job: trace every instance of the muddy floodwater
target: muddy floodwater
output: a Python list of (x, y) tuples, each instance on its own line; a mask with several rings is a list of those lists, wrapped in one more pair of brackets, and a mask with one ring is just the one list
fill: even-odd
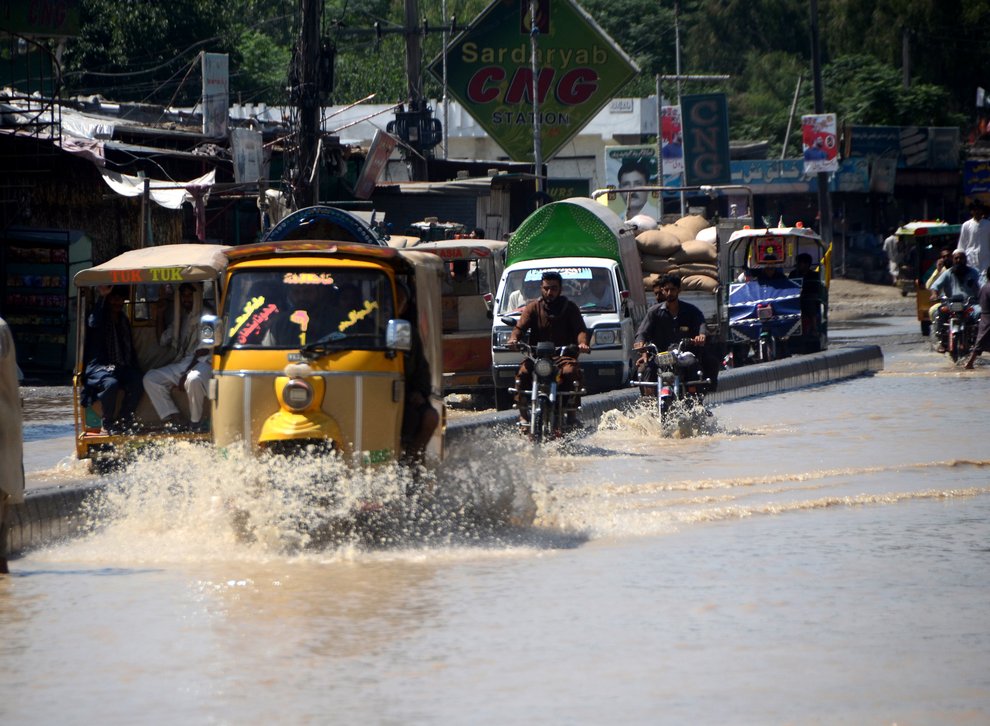
[[(453, 452), (440, 476), (443, 505), (410, 514), (371, 543), (346, 539), (308, 547), (295, 511), (317, 470), (259, 471), (259, 465), (188, 447), (147, 458), (111, 480), (104, 497), (92, 504), (90, 536), (18, 558), (0, 587), (0, 723), (286, 723), (462, 724), (667, 723), (978, 724), (990, 721), (990, 359), (968, 373), (928, 350), (922, 338), (878, 328), (849, 330), (849, 343), (881, 342), (885, 353), (885, 371), (839, 384), (717, 406), (702, 435), (679, 437), (660, 430), (646, 411), (608, 414), (598, 429), (537, 451), (510, 433), (475, 437)], [(34, 481), (87, 476), (72, 461), (64, 411), (39, 430), (27, 425), (28, 461), (44, 467)], [(402, 471), (348, 481), (353, 498), (405, 488)], [(250, 486), (261, 474), (299, 489), (259, 504)], [(231, 505), (250, 511), (251, 537), (245, 538), (232, 524)]]

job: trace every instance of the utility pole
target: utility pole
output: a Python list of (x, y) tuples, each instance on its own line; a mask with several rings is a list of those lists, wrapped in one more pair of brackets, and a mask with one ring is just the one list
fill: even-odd
[[(810, 0), (810, 21), (812, 53), (812, 64), (814, 91), (814, 105), (816, 114), (824, 114), (823, 84), (822, 80), (819, 38), (818, 7), (817, 0)], [(818, 172), (817, 177), (820, 235), (827, 245), (833, 244), (832, 214), (831, 201), (828, 186), (828, 172)], [(845, 250), (842, 249), (842, 263), (844, 267)]]
[[(409, 110), (408, 141), (414, 147), (418, 147), (423, 143), (424, 127), (422, 121), (426, 112), (426, 105), (422, 90), (421, 51), (421, 33), (418, 22), (419, 12), (418, 0), (405, 0), (404, 6), (405, 12), (404, 24), (405, 36), (405, 63), (409, 101)], [(428, 180), (427, 161), (424, 154), (412, 153), (407, 158), (411, 180)]]
[(534, 170), (536, 177), (536, 190), (537, 206), (541, 206), (545, 197), (545, 182), (542, 172), (542, 150), (539, 96), (539, 63), (538, 42), (539, 30), (537, 12), (537, 0), (529, 0), (530, 16), (531, 60), (532, 82), (533, 128)]
[(293, 71), (292, 100), (298, 110), (297, 161), (292, 187), (295, 207), (300, 208), (317, 204), (319, 195), (319, 176), (321, 117), (320, 89), (321, 85), (319, 75), (321, 17), (323, 6), (323, 0), (299, 0), (300, 26)]

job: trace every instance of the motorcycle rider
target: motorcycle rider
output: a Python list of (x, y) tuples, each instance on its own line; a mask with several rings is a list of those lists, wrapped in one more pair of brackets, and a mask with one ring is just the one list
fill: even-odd
[[(940, 297), (951, 297), (955, 295), (961, 295), (966, 299), (978, 296), (979, 286), (979, 273), (967, 264), (967, 256), (964, 250), (958, 248), (952, 252), (952, 265), (944, 271), (932, 285), (930, 294), (932, 302), (937, 302)], [(946, 353), (943, 335), (947, 321), (942, 306), (938, 306), (934, 320), (936, 332), (939, 336), (938, 352)]]
[[(540, 292), (540, 298), (526, 304), (506, 344), (511, 351), (517, 349), (519, 340), (524, 332), (529, 332), (529, 344), (535, 347), (539, 342), (551, 341), (555, 347), (576, 345), (580, 353), (590, 353), (590, 334), (579, 308), (574, 302), (561, 295), (562, 277), (558, 271), (548, 270), (542, 273)], [(556, 359), (561, 391), (580, 390), (582, 381), (582, 373), (576, 357), (562, 356)], [(515, 400), (520, 412), (520, 425), (529, 424), (529, 411), (523, 408), (521, 391), (530, 389), (532, 382), (532, 361), (527, 357), (521, 364), (515, 380)]]
[[(651, 307), (637, 330), (633, 346), (634, 351), (639, 350), (640, 356), (636, 364), (636, 370), (640, 380), (656, 380), (656, 372), (644, 347), (651, 343), (660, 351), (666, 351), (672, 345), (684, 339), (691, 339), (693, 346), (700, 349), (705, 346), (707, 335), (706, 321), (700, 309), (685, 301), (680, 300), (681, 278), (676, 274), (667, 274), (654, 282), (653, 289), (658, 303)], [(656, 394), (652, 389), (641, 389), (644, 395)]]
[(984, 351), (990, 352), (990, 266), (984, 272), (986, 282), (981, 286), (978, 300), (981, 312), (976, 341), (965, 365), (965, 369), (974, 369), (976, 359)]

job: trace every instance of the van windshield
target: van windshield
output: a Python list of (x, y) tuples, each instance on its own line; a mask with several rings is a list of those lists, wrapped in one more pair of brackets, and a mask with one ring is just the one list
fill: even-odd
[(296, 349), (319, 342), (330, 348), (349, 349), (384, 349), (387, 321), (393, 317), (393, 302), (390, 282), (386, 274), (376, 271), (323, 268), (244, 270), (233, 273), (229, 281), (223, 313), (224, 328), (223, 345), (227, 348)]
[(545, 271), (553, 270), (559, 272), (563, 279), (562, 295), (577, 304), (583, 313), (600, 313), (615, 312), (616, 308), (614, 285), (610, 271), (604, 268), (573, 267), (575, 268), (542, 268), (511, 271), (507, 277), (499, 313), (506, 314), (519, 311), (528, 303), (540, 297), (540, 288), (542, 276)]

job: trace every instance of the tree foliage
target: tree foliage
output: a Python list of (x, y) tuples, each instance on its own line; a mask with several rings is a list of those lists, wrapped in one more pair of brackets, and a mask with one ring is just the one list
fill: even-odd
[[(199, 97), (199, 74), (194, 62), (201, 50), (230, 53), (232, 97), (243, 101), (285, 103), (289, 68), (298, 31), (298, 0), (82, 0), (82, 36), (68, 42), (63, 61), (68, 94), (97, 93), (119, 100), (191, 104)], [(579, 0), (581, 5), (639, 66), (642, 74), (622, 90), (623, 95), (653, 95), (657, 75), (673, 75), (677, 69), (679, 35), (680, 71), (686, 75), (727, 74), (731, 79), (716, 83), (683, 82), (683, 93), (724, 91), (729, 99), (733, 137), (770, 140), (778, 149), (783, 143), (797, 78), (805, 78), (795, 115), (812, 112), (810, 13), (808, 0)], [(990, 0), (818, 0), (825, 109), (838, 113), (842, 122), (885, 124), (962, 124), (971, 114), (976, 85), (987, 85), (983, 69), (990, 66), (990, 46), (983, 37), (990, 20)], [(321, 33), (334, 52), (334, 88), (329, 103), (350, 103), (375, 92), (377, 103), (401, 102), (408, 98), (404, 34), (404, 0), (325, 0)], [(462, 28), (486, 8), (490, 0), (447, 0), (445, 17), (442, 2), (419, 0), (422, 69), (442, 52), (444, 34), (436, 31), (453, 21)], [(422, 81), (425, 96), (438, 99), (443, 89), (428, 75)], [(674, 84), (664, 83), (665, 96), (672, 98)], [(904, 55), (910, 59), (907, 74), (901, 66)]]

